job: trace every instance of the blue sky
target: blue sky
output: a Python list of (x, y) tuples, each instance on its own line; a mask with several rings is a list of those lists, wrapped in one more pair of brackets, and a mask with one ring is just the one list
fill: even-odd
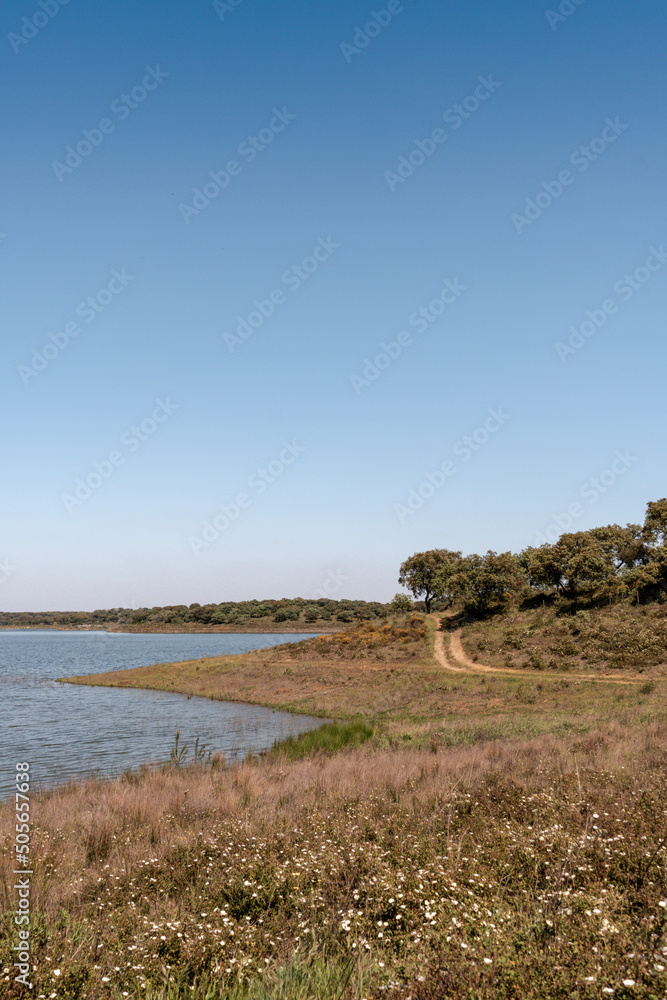
[(270, 3), (266, 0), (155, 3), (8, 0), (0, 13), (3, 134), (0, 275), (3, 296), (2, 387), (4, 410), (0, 599), (5, 610), (89, 609), (311, 595), (327, 586), (333, 596), (387, 600), (397, 591), (398, 564), (413, 552), (431, 548), (518, 550), (561, 528), (642, 520), (646, 501), (664, 496), (664, 308), (667, 277), (664, 119), (666, 11), (664, 4), (493, 2)]

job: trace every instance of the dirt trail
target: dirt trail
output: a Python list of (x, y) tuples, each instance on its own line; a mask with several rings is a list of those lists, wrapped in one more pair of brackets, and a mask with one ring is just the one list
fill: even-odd
[(440, 616), (431, 615), (435, 627), (434, 638), (434, 653), (436, 662), (446, 670), (459, 673), (467, 672), (462, 666), (458, 666), (449, 658), (445, 643), (445, 634), (440, 623)]
[[(545, 672), (509, 667), (495, 667), (472, 660), (463, 648), (460, 627), (449, 631), (449, 650), (445, 641), (445, 633), (440, 624), (442, 615), (431, 614), (435, 629), (434, 653), (436, 661), (445, 669), (452, 672), (474, 674), (518, 675), (525, 677), (543, 677)], [(564, 677), (571, 680), (586, 680), (611, 682), (623, 685), (641, 683), (645, 678), (624, 678), (612, 675), (594, 674), (577, 674), (549, 671), (548, 677)]]

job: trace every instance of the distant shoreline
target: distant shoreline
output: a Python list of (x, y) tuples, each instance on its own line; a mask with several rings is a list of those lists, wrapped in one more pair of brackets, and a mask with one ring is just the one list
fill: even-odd
[(234, 634), (238, 635), (251, 634), (296, 634), (313, 635), (328, 634), (345, 630), (344, 626), (337, 628), (328, 628), (324, 630), (299, 628), (262, 627), (241, 629), (220, 627), (184, 628), (173, 628), (147, 629), (138, 627), (120, 628), (110, 628), (102, 626), (67, 627), (54, 625), (43, 625), (33, 626), (0, 626), (0, 632), (27, 631), (101, 632), (128, 634)]

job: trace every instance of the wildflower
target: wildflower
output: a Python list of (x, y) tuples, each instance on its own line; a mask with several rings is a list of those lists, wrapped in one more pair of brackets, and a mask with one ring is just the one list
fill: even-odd
[(635, 985), (635, 981), (632, 979), (627, 979), (623, 980), (623, 985), (627, 987), (632, 987)]
[(55, 969), (53, 972), (54, 977), (59, 977), (61, 974), (61, 970), (59, 969)]

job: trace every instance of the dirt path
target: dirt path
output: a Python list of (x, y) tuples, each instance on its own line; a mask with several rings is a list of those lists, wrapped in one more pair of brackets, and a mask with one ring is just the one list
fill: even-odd
[[(503, 676), (516, 675), (524, 677), (544, 677), (544, 672), (510, 667), (495, 667), (472, 660), (463, 648), (460, 627), (449, 631), (449, 650), (445, 641), (445, 633), (440, 624), (441, 615), (434, 614), (430, 616), (434, 623), (435, 630), (434, 653), (436, 662), (450, 672), (474, 674), (494, 674)], [(602, 682), (610, 682), (623, 685), (640, 683), (646, 679), (641, 677), (633, 678), (594, 674), (575, 674), (549, 671), (548, 677), (562, 677), (572, 680), (588, 680)]]
[(435, 630), (434, 635), (434, 653), (436, 662), (446, 670), (459, 673), (467, 672), (464, 667), (455, 664), (448, 655), (445, 640), (445, 634), (440, 623), (440, 616), (436, 615), (431, 616), (434, 623)]

